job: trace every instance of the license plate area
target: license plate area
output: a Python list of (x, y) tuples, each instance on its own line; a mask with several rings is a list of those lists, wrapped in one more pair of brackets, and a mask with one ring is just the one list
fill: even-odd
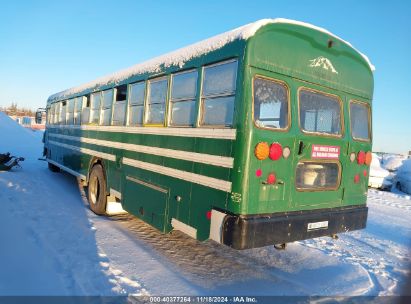
[(320, 222), (316, 222), (308, 223), (307, 227), (307, 231), (310, 231), (322, 229), (328, 229), (328, 221), (322, 221)]

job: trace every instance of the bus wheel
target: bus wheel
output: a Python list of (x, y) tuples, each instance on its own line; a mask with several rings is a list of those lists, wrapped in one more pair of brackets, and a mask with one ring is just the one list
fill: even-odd
[(60, 172), (60, 168), (56, 166), (55, 165), (50, 163), (49, 161), (48, 164), (48, 169), (53, 172)]
[(88, 186), (88, 199), (91, 210), (98, 215), (104, 215), (106, 210), (107, 197), (106, 194), (106, 186), (105, 179), (102, 166), (99, 163), (93, 166), (90, 176)]

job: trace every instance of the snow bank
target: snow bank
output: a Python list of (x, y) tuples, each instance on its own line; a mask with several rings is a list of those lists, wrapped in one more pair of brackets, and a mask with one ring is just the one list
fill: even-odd
[(411, 159), (406, 159), (408, 160), (404, 160), (401, 167), (398, 171), (400, 173), (406, 173), (411, 174)]
[(383, 162), (383, 167), (388, 170), (391, 171), (396, 171), (402, 164), (405, 158), (403, 156), (391, 155), (390, 154)]
[(386, 177), (390, 175), (389, 171), (381, 167), (381, 164), (379, 159), (377, 155), (373, 153), (372, 161), (370, 167), (370, 177)]
[(411, 194), (411, 159), (408, 159), (403, 161), (402, 165), (398, 168), (396, 176), (396, 178), (398, 182), (401, 189), (400, 190), (406, 193)]
[[(33, 150), (29, 148), (39, 144), (39, 136), (43, 135), (43, 131), (33, 131), (30, 129), (25, 128), (20, 125), (4, 113), (0, 112), (0, 153), (9, 152), (17, 156), (22, 156), (27, 157), (28, 151)], [(39, 151), (38, 157), (41, 153), (41, 149)]]
[(281, 18), (275, 19), (263, 19), (210, 38), (188, 46), (125, 69), (82, 85), (57, 93), (49, 97), (49, 100), (60, 99), (70, 95), (79, 93), (85, 90), (92, 89), (96, 89), (109, 84), (116, 84), (134, 75), (155, 72), (159, 72), (164, 68), (175, 66), (182, 67), (187, 62), (193, 58), (220, 49), (229, 43), (238, 40), (246, 40), (253, 36), (260, 28), (267, 24), (280, 23), (293, 24), (313, 29), (327, 34), (347, 44), (360, 54), (368, 64), (372, 72), (376, 69), (371, 63), (367, 56), (358, 51), (348, 42), (322, 28), (306, 23), (298, 21)]

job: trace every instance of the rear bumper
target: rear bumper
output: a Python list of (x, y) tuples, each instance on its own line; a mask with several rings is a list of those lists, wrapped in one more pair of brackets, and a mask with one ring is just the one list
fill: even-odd
[[(226, 215), (222, 223), (221, 240), (222, 243), (236, 249), (246, 249), (284, 243), (330, 235), (365, 228), (368, 214), (368, 207), (362, 205), (328, 209), (320, 209), (307, 211), (303, 211), (257, 215)], [(327, 222), (327, 228), (324, 223), (322, 228), (317, 228), (309, 227), (309, 223), (318, 223), (320, 222)]]

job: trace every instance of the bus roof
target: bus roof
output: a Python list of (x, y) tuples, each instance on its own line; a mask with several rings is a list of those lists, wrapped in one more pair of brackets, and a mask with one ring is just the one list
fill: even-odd
[(188, 46), (135, 65), (125, 69), (97, 79), (79, 86), (68, 89), (52, 95), (48, 99), (48, 103), (55, 101), (74, 97), (80, 95), (86, 94), (120, 84), (127, 79), (137, 75), (148, 74), (154, 73), (155, 74), (163, 72), (166, 68), (175, 67), (183, 68), (187, 62), (194, 59), (220, 49), (233, 42), (242, 40), (245, 41), (254, 36), (257, 31), (265, 25), (277, 23), (297, 25), (310, 28), (327, 34), (343, 42), (360, 54), (367, 63), (371, 71), (376, 70), (370, 61), (367, 56), (358, 51), (348, 42), (322, 28), (306, 23), (298, 21), (281, 18), (275, 19), (263, 19), (243, 26)]

